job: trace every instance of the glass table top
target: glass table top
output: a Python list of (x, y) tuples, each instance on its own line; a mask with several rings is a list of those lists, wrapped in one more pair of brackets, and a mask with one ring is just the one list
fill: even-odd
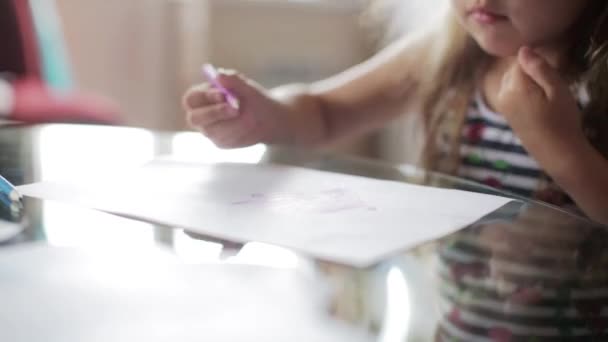
[(368, 332), (376, 341), (475, 341), (608, 340), (608, 234), (604, 227), (551, 206), (525, 199), (462, 179), (435, 173), (426, 173), (416, 167), (284, 147), (255, 146), (236, 150), (220, 150), (199, 134), (191, 132), (154, 132), (140, 129), (81, 125), (41, 125), (37, 126), (7, 126), (0, 129), (0, 173), (16, 185), (45, 180), (77, 180), (106, 175), (117, 168), (138, 167), (161, 155), (187, 161), (257, 163), (278, 163), (360, 176), (512, 197), (513, 202), (455, 234), (391, 256), (373, 267), (358, 269), (309, 258), (284, 248), (253, 242), (244, 245), (207, 238), (172, 227), (160, 226), (55, 202), (25, 198), (22, 212), (1, 211), (0, 250), (35, 244), (61, 248), (78, 248), (125, 261), (140, 253), (169, 255), (182, 265), (253, 265), (319, 274), (318, 280), (332, 289), (325, 311), (329, 319), (340, 321)]

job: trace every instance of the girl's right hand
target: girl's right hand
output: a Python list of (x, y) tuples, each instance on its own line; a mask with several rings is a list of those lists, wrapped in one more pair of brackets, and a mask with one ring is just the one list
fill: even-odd
[(260, 143), (271, 143), (276, 141), (281, 133), (286, 132), (285, 109), (283, 105), (269, 96), (261, 86), (235, 72), (227, 71), (221, 71), (217, 79), (220, 84), (237, 97), (239, 104), (238, 108), (233, 108), (226, 100), (222, 92), (210, 84), (204, 83), (193, 87), (187, 91), (183, 98), (183, 106), (186, 112), (189, 124), (200, 131), (220, 148), (233, 148), (244, 147)]

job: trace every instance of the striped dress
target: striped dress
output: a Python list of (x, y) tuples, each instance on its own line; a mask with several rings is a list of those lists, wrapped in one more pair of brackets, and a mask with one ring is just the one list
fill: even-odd
[(518, 137), (514, 133), (503, 116), (490, 110), (484, 102), (481, 94), (477, 91), (470, 105), (462, 134), (461, 159), (461, 166), (459, 170), (459, 176), (519, 195), (530, 198), (534, 198), (563, 207), (573, 206), (573, 202), (570, 197), (555, 184), (547, 174), (543, 172), (537, 162), (527, 153)]
[[(590, 225), (569, 215), (539, 206), (532, 206), (525, 210), (514, 208), (510, 214), (517, 216), (508, 223), (498, 220), (485, 222), (469, 228), (454, 236), (440, 247), (438, 276), (442, 318), (436, 336), (437, 341), (478, 341), (483, 342), (532, 341), (608, 341), (608, 234), (604, 230)], [(476, 94), (471, 102), (462, 134), (460, 176), (523, 196), (534, 197), (562, 206), (574, 205), (571, 199), (553, 183), (528, 154), (503, 117), (489, 109), (484, 103), (480, 94)]]

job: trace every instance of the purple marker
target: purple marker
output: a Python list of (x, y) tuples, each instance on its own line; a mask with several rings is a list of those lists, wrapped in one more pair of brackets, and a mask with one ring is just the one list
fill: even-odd
[(225, 97), (229, 105), (235, 109), (239, 110), (239, 102), (236, 96), (233, 94), (217, 81), (219, 74), (214, 66), (210, 64), (204, 64), (202, 68), (203, 73), (210, 83), (222, 93)]

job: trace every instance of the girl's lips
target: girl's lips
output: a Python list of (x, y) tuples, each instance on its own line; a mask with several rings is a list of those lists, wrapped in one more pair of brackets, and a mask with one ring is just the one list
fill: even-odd
[(468, 12), (470, 17), (474, 20), (482, 24), (488, 24), (486, 25), (494, 24), (498, 22), (507, 20), (508, 18), (506, 16), (495, 13), (483, 8), (476, 8)]

